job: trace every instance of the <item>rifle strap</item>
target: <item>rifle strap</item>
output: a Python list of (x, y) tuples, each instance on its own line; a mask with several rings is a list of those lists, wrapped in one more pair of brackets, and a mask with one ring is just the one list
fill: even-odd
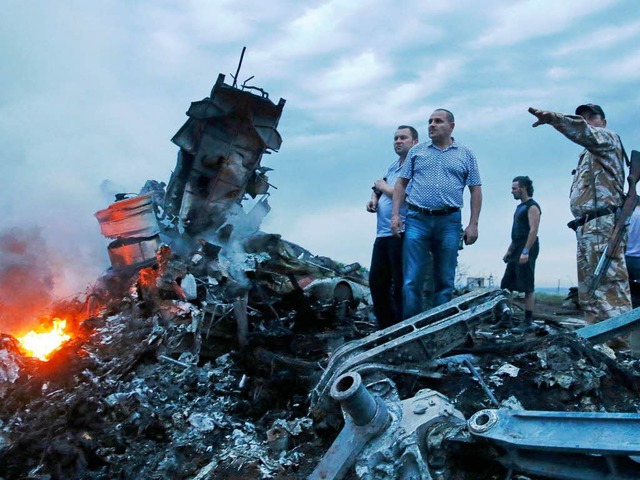
[(624, 159), (627, 167), (629, 168), (631, 164), (631, 163), (627, 154), (620, 136), (616, 134), (617, 135), (620, 142), (621, 147)]
[(592, 187), (591, 185), (593, 192), (593, 210), (596, 211), (598, 210), (597, 194), (596, 183), (596, 176), (594, 172), (593, 165), (593, 159), (591, 155), (589, 157), (589, 169), (591, 173)]

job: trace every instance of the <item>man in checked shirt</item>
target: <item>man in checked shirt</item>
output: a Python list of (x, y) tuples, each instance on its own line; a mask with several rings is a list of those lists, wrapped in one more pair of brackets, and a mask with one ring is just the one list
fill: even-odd
[(393, 210), (391, 224), (394, 235), (399, 235), (402, 230), (403, 223), (399, 213), (401, 204), (406, 200), (407, 205), (406, 228), (403, 249), (403, 314), (405, 319), (423, 312), (422, 292), (430, 251), (433, 258), (433, 275), (434, 287), (433, 306), (437, 306), (452, 300), (459, 244), (462, 230), (461, 215), (464, 188), (468, 187), (471, 195), (470, 222), (461, 235), (468, 246), (478, 239), (478, 222), (482, 201), (481, 181), (475, 156), (469, 148), (455, 141), (451, 135), (455, 125), (454, 115), (446, 109), (437, 109), (431, 115), (428, 122), (429, 141), (414, 146), (409, 152), (395, 185), (393, 196)]

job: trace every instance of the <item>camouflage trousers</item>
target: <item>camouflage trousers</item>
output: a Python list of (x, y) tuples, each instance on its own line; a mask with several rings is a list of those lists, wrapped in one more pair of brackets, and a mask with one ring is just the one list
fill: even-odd
[(577, 267), (580, 305), (585, 314), (585, 320), (591, 324), (623, 314), (631, 309), (631, 301), (628, 277), (624, 254), (626, 242), (626, 237), (618, 249), (593, 298), (590, 298), (587, 292), (592, 281), (594, 272), (601, 256), (603, 250), (609, 239), (615, 223), (615, 215), (611, 214), (591, 220), (577, 229)]

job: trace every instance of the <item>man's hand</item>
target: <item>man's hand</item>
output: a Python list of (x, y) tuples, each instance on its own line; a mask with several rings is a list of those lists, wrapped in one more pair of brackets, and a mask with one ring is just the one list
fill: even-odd
[(508, 263), (510, 256), (510, 252), (507, 252), (503, 257), (503, 261), (504, 263)]
[(375, 201), (372, 199), (367, 202), (366, 207), (367, 212), (374, 213), (378, 212), (377, 211), (377, 201)]
[(467, 245), (471, 245), (476, 242), (476, 241), (478, 237), (478, 229), (477, 225), (473, 225), (469, 224), (465, 229), (463, 235), (463, 239), (465, 244)]
[(543, 110), (536, 109), (532, 107), (528, 107), (528, 112), (535, 116), (538, 120), (531, 125), (534, 127), (545, 124), (551, 123), (555, 118), (554, 112)]
[(383, 192), (388, 188), (390, 188), (385, 179), (384, 178), (380, 178), (375, 181), (374, 185), (375, 189), (379, 190)]
[(402, 220), (399, 215), (395, 214), (391, 215), (391, 220), (390, 224), (392, 232), (395, 237), (400, 237), (400, 233), (402, 230), (403, 225)]
[(529, 254), (524, 254), (523, 252), (520, 256), (519, 261), (520, 264), (526, 264), (529, 260)]

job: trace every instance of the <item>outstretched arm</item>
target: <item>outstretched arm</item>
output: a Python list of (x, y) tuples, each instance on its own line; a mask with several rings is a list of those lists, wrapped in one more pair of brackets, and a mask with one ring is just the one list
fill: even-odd
[(605, 128), (596, 127), (589, 125), (583, 117), (576, 115), (566, 115), (561, 113), (537, 109), (529, 107), (528, 112), (535, 116), (538, 120), (531, 126), (536, 127), (546, 124), (550, 124), (557, 130), (570, 140), (579, 145), (591, 151), (599, 153), (609, 151), (615, 148), (619, 141), (616, 135)]

